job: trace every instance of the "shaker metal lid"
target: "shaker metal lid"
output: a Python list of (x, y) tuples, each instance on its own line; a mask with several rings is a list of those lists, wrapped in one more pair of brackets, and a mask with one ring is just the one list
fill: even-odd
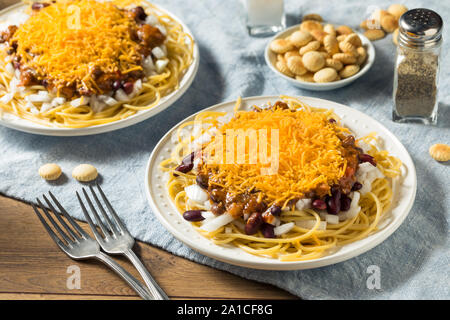
[(439, 14), (429, 9), (421, 8), (417, 8), (408, 11), (404, 13), (401, 17), (399, 22), (400, 32), (404, 34), (407, 38), (422, 41), (432, 40), (436, 41), (440, 40), (441, 36), (443, 23), (442, 19)]

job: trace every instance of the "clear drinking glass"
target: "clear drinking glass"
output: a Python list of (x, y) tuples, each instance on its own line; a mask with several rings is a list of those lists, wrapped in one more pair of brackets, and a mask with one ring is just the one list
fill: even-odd
[(282, 30), (286, 27), (286, 21), (284, 11), (284, 0), (246, 0), (247, 18), (247, 27), (248, 31), (251, 36), (268, 36), (276, 33)]

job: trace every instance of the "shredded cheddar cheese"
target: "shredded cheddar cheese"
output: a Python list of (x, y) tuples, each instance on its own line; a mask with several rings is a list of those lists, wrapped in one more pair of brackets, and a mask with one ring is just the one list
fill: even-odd
[(45, 76), (58, 86), (74, 84), (79, 88), (86, 87), (94, 92), (98, 91), (92, 73), (93, 67), (98, 67), (104, 72), (120, 72), (125, 73), (135, 70), (142, 69), (140, 63), (139, 44), (132, 39), (132, 29), (136, 27), (136, 22), (111, 3), (91, 0), (60, 0), (36, 12), (18, 29), (12, 40), (18, 43), (17, 54), (21, 56), (21, 62), (37, 72), (37, 77), (41, 80)]
[[(251, 135), (247, 133), (244, 155), (236, 153), (233, 164), (225, 159), (226, 153), (231, 147), (226, 142), (222, 142), (223, 150), (223, 158), (221, 163), (209, 161), (204, 161), (201, 168), (210, 174), (210, 183), (223, 187), (229, 192), (237, 194), (254, 190), (262, 192), (269, 202), (274, 203), (286, 204), (289, 200), (303, 197), (306, 193), (323, 185), (329, 186), (337, 183), (344, 174), (346, 169), (346, 160), (342, 155), (343, 146), (338, 134), (342, 130), (328, 121), (326, 113), (316, 112), (306, 109), (300, 109), (294, 112), (277, 108), (273, 110), (263, 110), (259, 112), (247, 111), (237, 111), (231, 121), (219, 128), (218, 135), (223, 136), (223, 141), (231, 136), (226, 134), (230, 129), (243, 132), (262, 132), (267, 131), (267, 146), (260, 145), (256, 147), (251, 145)], [(257, 162), (251, 162), (256, 153), (260, 154), (261, 148), (267, 148), (269, 161), (262, 161), (259, 157)], [(214, 155), (219, 139), (215, 138), (204, 149), (207, 154)], [(271, 174), (261, 174), (261, 168), (273, 166), (273, 161), (277, 161), (276, 171)], [(275, 142), (270, 132), (274, 129), (278, 131), (278, 138), (276, 152), (270, 150)], [(238, 157), (245, 158), (245, 163), (236, 161)], [(233, 142), (237, 151), (237, 137)]]

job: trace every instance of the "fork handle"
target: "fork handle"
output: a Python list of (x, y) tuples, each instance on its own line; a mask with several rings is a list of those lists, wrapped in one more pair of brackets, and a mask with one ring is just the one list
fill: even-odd
[(128, 258), (138, 271), (144, 280), (151, 294), (155, 300), (169, 300), (169, 298), (159, 285), (157, 283), (148, 271), (141, 261), (136, 255), (133, 250), (127, 249), (124, 253), (127, 258)]
[(104, 253), (101, 252), (94, 257), (103, 262), (118, 274), (145, 300), (155, 300), (140, 283), (129, 273), (125, 269)]

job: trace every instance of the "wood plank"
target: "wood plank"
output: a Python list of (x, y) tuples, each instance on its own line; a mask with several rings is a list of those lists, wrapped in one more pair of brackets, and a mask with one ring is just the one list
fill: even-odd
[[(137, 297), (134, 292), (127, 284), (101, 263), (96, 261), (75, 261), (66, 256), (49, 237), (29, 205), (15, 200), (0, 196), (0, 294), (7, 294), (21, 293), (26, 294), (35, 294), (40, 297), (51, 299), (55, 295), (75, 295), (80, 298), (84, 298), (88, 296), (101, 296)], [(228, 273), (195, 263), (144, 243), (137, 242), (136, 251), (157, 281), (170, 297), (188, 299), (192, 298), (201, 299), (211, 298), (252, 299), (291, 299), (296, 298), (286, 292), (272, 286), (243, 279)], [(81, 273), (81, 289), (68, 289), (66, 283), (69, 276), (67, 268), (73, 265), (79, 266)], [(132, 274), (140, 279), (139, 275), (128, 261), (120, 257), (113, 257)], [(91, 233), (87, 224), (80, 223), (84, 229)]]
[(140, 298), (136, 296), (125, 296), (115, 295), (111, 296), (103, 295), (86, 295), (52, 294), (46, 294), (12, 293), (0, 293), (0, 300), (137, 300)]

